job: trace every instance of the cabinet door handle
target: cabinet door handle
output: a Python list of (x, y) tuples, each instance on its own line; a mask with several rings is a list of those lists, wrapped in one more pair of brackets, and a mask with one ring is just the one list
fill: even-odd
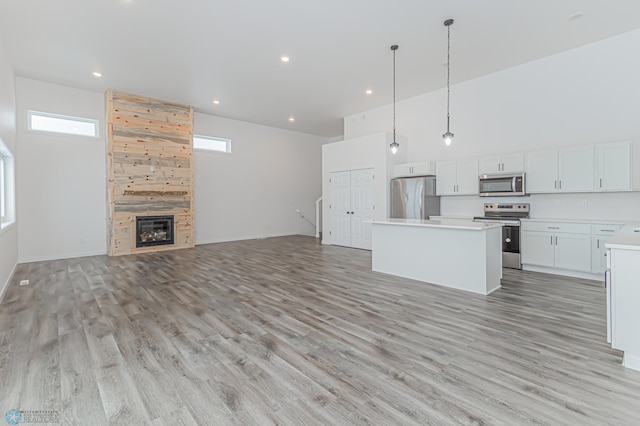
[(599, 239), (597, 239), (597, 248), (599, 249), (600, 248)]
[(558, 181), (559, 183), (558, 189), (561, 189), (561, 180)]
[(602, 188), (602, 178), (600, 178), (599, 181), (600, 188)]
[(549, 226), (548, 229), (553, 229), (558, 230), (561, 228), (559, 227), (555, 227)]
[(553, 245), (553, 236), (550, 237), (551, 241), (550, 239), (550, 244)]
[(558, 242), (558, 238), (556, 235), (555, 240), (555, 244), (556, 246)]
[(554, 189), (557, 189), (557, 180), (554, 180)]

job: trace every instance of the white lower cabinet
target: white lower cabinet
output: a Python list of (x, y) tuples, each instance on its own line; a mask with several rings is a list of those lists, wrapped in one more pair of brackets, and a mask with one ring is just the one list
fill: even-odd
[(591, 242), (591, 224), (586, 224), (543, 222), (533, 222), (523, 221), (521, 228), (521, 255), (523, 264), (537, 266), (583, 272), (591, 272), (592, 253)]
[(607, 250), (605, 246), (606, 242), (612, 237), (614, 233), (621, 229), (623, 225), (617, 224), (599, 225), (592, 225), (592, 273), (603, 274), (607, 268), (607, 260), (606, 258)]
[(329, 239), (331, 244), (357, 248), (371, 250), (371, 222), (374, 217), (374, 178), (373, 169), (335, 172), (330, 174), (330, 194), (329, 217), (330, 224)]

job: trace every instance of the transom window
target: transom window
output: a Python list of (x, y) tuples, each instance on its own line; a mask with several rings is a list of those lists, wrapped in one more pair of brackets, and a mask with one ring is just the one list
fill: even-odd
[(49, 113), (33, 111), (28, 111), (28, 130), (84, 136), (95, 137), (99, 137), (99, 121), (94, 119), (61, 115)]
[(231, 153), (231, 140), (223, 138), (206, 136), (198, 135), (194, 135), (193, 140), (194, 145), (194, 149), (198, 150), (228, 153)]

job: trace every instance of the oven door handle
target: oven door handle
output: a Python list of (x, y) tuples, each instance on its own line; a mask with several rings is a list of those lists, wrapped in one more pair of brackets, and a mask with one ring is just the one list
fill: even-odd
[(512, 179), (512, 192), (515, 193), (516, 191), (516, 183), (517, 179), (515, 175)]

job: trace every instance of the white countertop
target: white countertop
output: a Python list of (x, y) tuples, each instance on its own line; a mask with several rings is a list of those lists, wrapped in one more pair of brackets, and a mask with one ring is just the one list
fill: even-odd
[(520, 221), (541, 222), (548, 222), (569, 223), (592, 224), (618, 225), (624, 225), (628, 222), (622, 221), (611, 220), (593, 219), (578, 219), (556, 218), (524, 218)]
[(617, 232), (607, 241), (605, 245), (607, 248), (633, 250), (640, 250), (640, 223), (629, 224)]
[(480, 231), (495, 228), (501, 228), (503, 224), (497, 223), (474, 222), (473, 220), (457, 219), (435, 219), (429, 220), (407, 219), (399, 219), (389, 218), (387, 219), (370, 221), (373, 225), (377, 224), (405, 226), (442, 228), (471, 230)]

